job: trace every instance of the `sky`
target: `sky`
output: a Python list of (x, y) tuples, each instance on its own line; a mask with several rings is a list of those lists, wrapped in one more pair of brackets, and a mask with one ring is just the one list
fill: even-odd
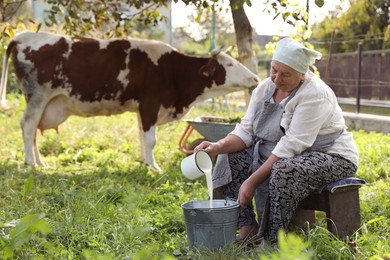
[[(251, 24), (259, 35), (288, 35), (293, 32), (293, 27), (285, 22), (281, 19), (273, 20), (273, 16), (268, 16), (267, 13), (263, 13), (264, 5), (265, 0), (251, 0), (253, 6), (249, 7), (245, 4), (244, 8), (246, 13)], [(338, 4), (344, 4), (346, 9), (348, 4), (348, 0), (325, 0), (325, 4), (321, 9), (314, 4), (314, 0), (309, 0), (309, 23), (311, 24), (315, 21), (320, 21)], [(173, 28), (183, 26), (188, 26), (189, 22), (188, 15), (193, 12), (193, 8), (186, 6), (182, 1), (178, 1), (178, 3), (173, 2), (172, 9), (172, 24)], [(304, 6), (306, 6), (306, 0), (298, 0), (298, 2)], [(227, 16), (231, 21), (231, 12)], [(227, 5), (229, 1), (225, 0)]]

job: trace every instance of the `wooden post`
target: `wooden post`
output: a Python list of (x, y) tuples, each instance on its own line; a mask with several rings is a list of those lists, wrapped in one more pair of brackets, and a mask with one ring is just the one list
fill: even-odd
[(331, 40), (328, 52), (328, 59), (326, 67), (325, 74), (324, 79), (325, 77), (325, 81), (329, 86), (329, 78), (331, 66), (332, 54), (332, 50), (334, 42), (335, 32), (335, 30), (334, 29), (331, 36)]
[(358, 47), (358, 74), (357, 83), (356, 100), (356, 113), (360, 113), (360, 104), (361, 86), (361, 78), (362, 60), (362, 44), (363, 43), (359, 42)]

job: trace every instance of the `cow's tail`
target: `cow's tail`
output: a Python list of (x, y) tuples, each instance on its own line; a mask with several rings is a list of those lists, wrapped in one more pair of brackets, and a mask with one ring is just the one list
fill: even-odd
[(8, 110), (9, 108), (6, 103), (6, 90), (8, 71), (8, 62), (11, 51), (14, 45), (14, 44), (13, 40), (9, 45), (5, 53), (3, 61), (2, 73), (0, 85), (0, 107), (4, 110)]

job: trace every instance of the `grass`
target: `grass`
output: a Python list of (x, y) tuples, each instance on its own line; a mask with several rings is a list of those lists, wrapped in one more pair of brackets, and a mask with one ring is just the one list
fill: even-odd
[[(183, 120), (167, 124), (159, 128), (155, 156), (163, 171), (158, 173), (138, 163), (138, 131), (135, 114), (127, 113), (113, 117), (85, 118), (70, 117), (61, 127), (59, 136), (53, 131), (46, 131), (43, 137), (38, 134), (38, 142), (43, 158), (50, 168), (33, 168), (25, 166), (20, 126), (23, 108), (23, 99), (10, 96), (11, 102), (17, 104), (16, 108), (7, 112), (0, 112), (0, 184), (0, 259), (293, 259), (390, 259), (390, 187), (389, 180), (390, 158), (390, 136), (373, 132), (355, 131), (354, 135), (360, 154), (360, 166), (357, 176), (365, 179), (369, 184), (360, 189), (362, 225), (358, 232), (345, 240), (336, 239), (327, 232), (324, 218), (319, 218), (317, 227), (306, 234), (281, 235), (278, 247), (251, 247), (237, 245), (214, 252), (202, 251), (187, 246), (185, 226), (181, 204), (191, 200), (207, 199), (206, 181), (201, 178), (194, 181), (187, 180), (182, 176), (179, 166), (184, 156), (177, 148), (178, 142), (187, 125)], [(239, 116), (244, 112), (234, 112), (240, 107), (231, 106), (229, 114), (220, 100), (216, 98), (215, 103), (199, 105), (187, 115), (187, 119), (203, 116)], [(191, 138), (196, 139), (195, 133)]]

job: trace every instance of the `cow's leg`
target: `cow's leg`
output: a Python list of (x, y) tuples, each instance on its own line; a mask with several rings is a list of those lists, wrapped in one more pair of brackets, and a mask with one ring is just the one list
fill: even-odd
[(146, 159), (145, 144), (145, 140), (144, 142), (145, 137), (144, 136), (144, 132), (143, 130), (141, 117), (139, 113), (137, 113), (138, 127), (139, 138), (140, 146), (140, 161), (143, 163), (145, 163)]
[(153, 149), (155, 145), (157, 140), (156, 135), (156, 126), (152, 126), (149, 130), (143, 133), (144, 137), (144, 141), (145, 145), (144, 150), (145, 148), (145, 163), (158, 171), (161, 171), (160, 167), (159, 167), (154, 158), (153, 151)]
[[(37, 145), (36, 134), (35, 135), (33, 149), (35, 160), (36, 164), (42, 166), (46, 166), (42, 160), (41, 159), (40, 153)], [(37, 131), (36, 132), (37, 134)]]
[(157, 138), (156, 137), (156, 127), (152, 126), (149, 130), (145, 132), (142, 127), (142, 123), (141, 116), (137, 113), (138, 124), (139, 128), (140, 152), (140, 160), (145, 164), (159, 171), (161, 171), (160, 167), (158, 165), (155, 161), (153, 153), (153, 150), (156, 143)]
[(40, 100), (34, 99), (34, 96), (32, 96), (26, 105), (25, 111), (23, 116), (21, 124), (23, 137), (25, 157), (26, 164), (32, 166), (39, 165), (43, 165), (42, 161), (41, 161), (38, 149), (36, 143), (36, 139), (37, 127), (41, 117), (43, 110), (44, 106)]
[[(37, 150), (36, 145), (36, 139), (35, 141), (37, 128), (35, 127), (38, 125), (33, 122), (35, 121), (31, 119), (29, 115), (30, 114), (29, 110), (26, 110), (23, 118), (21, 123), (23, 138), (24, 145), (25, 159), (26, 164), (31, 166), (35, 166), (37, 163), (35, 159), (35, 151)], [(29, 109), (27, 107), (26, 105), (26, 109)]]

